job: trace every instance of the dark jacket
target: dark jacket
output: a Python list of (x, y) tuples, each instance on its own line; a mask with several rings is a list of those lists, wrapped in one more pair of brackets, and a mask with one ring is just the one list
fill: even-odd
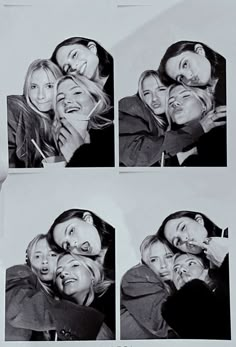
[(170, 328), (169, 327), (162, 317), (161, 308), (168, 295), (167, 289), (161, 281), (150, 268), (143, 264), (139, 264), (126, 272), (122, 279), (121, 286), (121, 336), (126, 339), (135, 338), (133, 335), (133, 326), (137, 336), (136, 338), (147, 338), (152, 339), (163, 338), (167, 338), (169, 333)]
[[(119, 103), (119, 146), (120, 164), (124, 166), (160, 166), (160, 163), (162, 152), (165, 152), (166, 159), (172, 157), (197, 141), (204, 132), (199, 122), (192, 122), (188, 125), (180, 129), (167, 131), (163, 130), (151, 113), (141, 100), (138, 95), (133, 95), (133, 96), (122, 98)], [(165, 166), (169, 166), (167, 162)]]
[[(41, 160), (42, 162), (42, 157), (37, 151), (31, 141), (31, 136), (47, 156), (51, 156), (58, 155), (54, 141), (50, 134), (46, 136), (42, 125), (36, 112), (29, 107), (24, 96), (22, 95), (12, 95), (7, 97), (8, 132), (9, 168), (32, 168), (42, 167)], [(51, 127), (53, 115), (51, 114), (45, 122), (50, 130)], [(51, 146), (50, 150), (45, 151), (45, 145), (44, 141)]]
[(162, 308), (162, 313), (164, 318), (168, 323), (178, 334), (180, 338), (197, 339), (220, 339), (227, 340), (231, 338), (230, 325), (230, 304), (228, 257), (227, 255), (220, 269), (209, 270), (209, 274), (213, 281), (210, 285), (198, 279), (193, 280), (187, 283), (167, 299)]
[(97, 130), (93, 129), (89, 130), (90, 138), (90, 144), (84, 144), (75, 151), (72, 157), (66, 167), (114, 167), (115, 160), (114, 159), (114, 125), (110, 125), (105, 128)]
[(56, 331), (59, 340), (95, 340), (103, 323), (104, 316), (99, 312), (91, 308), (78, 305), (65, 300), (55, 300), (46, 293), (42, 288), (36, 276), (27, 265), (17, 265), (7, 269), (6, 275), (6, 296), (5, 333), (5, 340), (10, 341), (27, 341), (35, 339), (40, 340), (46, 340), (45, 336), (50, 337), (50, 333)]

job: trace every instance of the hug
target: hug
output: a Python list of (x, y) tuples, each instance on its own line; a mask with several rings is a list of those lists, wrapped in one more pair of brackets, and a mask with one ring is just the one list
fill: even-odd
[(64, 40), (56, 47), (50, 59), (38, 59), (31, 63), (26, 74), (23, 91), (23, 95), (9, 95), (7, 100), (8, 114), (8, 134), (9, 168), (34, 168), (43, 167), (42, 160), (42, 155), (32, 142), (33, 140), (46, 158), (59, 158), (69, 167), (97, 167), (114, 166), (114, 129), (113, 122), (114, 118), (113, 65), (113, 58), (100, 44), (93, 40), (79, 37), (75, 37)]

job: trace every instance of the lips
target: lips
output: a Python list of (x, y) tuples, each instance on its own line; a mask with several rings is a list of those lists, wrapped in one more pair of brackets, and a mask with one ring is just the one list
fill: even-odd
[(151, 105), (153, 106), (151, 107), (156, 108), (158, 108), (162, 105), (159, 103), (155, 103)]
[(67, 278), (63, 280), (62, 283), (63, 286), (66, 286), (76, 281), (76, 279), (72, 278)]
[(44, 269), (43, 267), (40, 271), (41, 274), (43, 275), (47, 275), (49, 272), (49, 270), (46, 266)]
[(159, 276), (164, 277), (169, 276), (169, 272), (163, 272), (159, 274), (161, 275)]
[(70, 113), (79, 111), (81, 108), (80, 106), (66, 106), (65, 109), (65, 113)]

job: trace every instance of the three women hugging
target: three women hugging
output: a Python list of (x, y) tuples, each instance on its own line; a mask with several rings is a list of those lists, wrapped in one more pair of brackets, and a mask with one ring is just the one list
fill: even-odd
[(178, 41), (169, 47), (162, 58), (157, 71), (151, 70), (144, 71), (139, 78), (137, 94), (121, 99), (119, 103), (119, 131), (120, 166), (227, 166), (226, 129), (226, 65), (225, 58), (203, 43), (191, 41)]
[(163, 338), (214, 339), (230, 339), (230, 308), (228, 256), (229, 252), (228, 241), (228, 229), (221, 229), (204, 214), (193, 211), (178, 211), (165, 218), (156, 234), (147, 236), (143, 241), (140, 248), (141, 254), (141, 262), (126, 272), (121, 280), (121, 339), (158, 339)]
[(26, 264), (13, 266), (6, 270), (5, 340), (9, 341), (72, 340), (106, 340), (115, 338), (115, 229), (91, 211), (78, 209), (72, 209), (64, 212), (56, 218), (47, 234), (39, 234), (29, 243), (26, 253)]
[(59, 158), (65, 162), (66, 166), (79, 167), (105, 167), (114, 166), (114, 132), (113, 125), (114, 113), (113, 108), (114, 104), (113, 87), (113, 58), (100, 44), (93, 40), (80, 37), (71, 37), (57, 45), (50, 59), (38, 59), (31, 63), (26, 74), (23, 90), (23, 95), (10, 95), (7, 100), (8, 114), (8, 133), (9, 167), (14, 168), (32, 168), (42, 167), (42, 151), (46, 162), (55, 161)]

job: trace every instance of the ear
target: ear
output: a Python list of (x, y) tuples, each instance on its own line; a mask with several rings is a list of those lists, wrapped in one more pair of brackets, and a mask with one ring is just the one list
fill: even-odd
[(92, 41), (90, 41), (87, 45), (88, 49), (94, 53), (96, 56), (97, 54), (97, 48), (96, 44)]
[(93, 225), (93, 218), (90, 212), (84, 212), (83, 217), (82, 217), (84, 221), (88, 223)]
[(195, 221), (204, 226), (204, 222), (203, 218), (200, 214), (196, 214), (194, 220), (195, 218)]
[(194, 52), (205, 57), (205, 51), (202, 45), (200, 44), (196, 44), (194, 47)]

